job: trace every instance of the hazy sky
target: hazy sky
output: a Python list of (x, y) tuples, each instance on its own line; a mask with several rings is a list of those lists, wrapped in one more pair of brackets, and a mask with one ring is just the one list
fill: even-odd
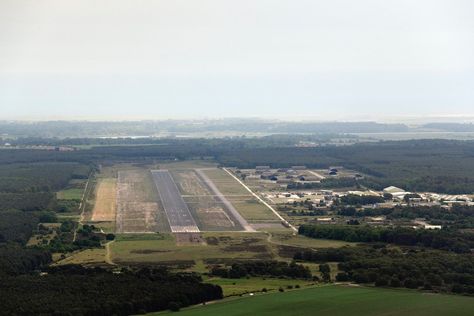
[(474, 115), (474, 0), (247, 0), (66, 0), (0, 0), (0, 119), (19, 118), (143, 118), (253, 116), (288, 118), (341, 119), (441, 115)]

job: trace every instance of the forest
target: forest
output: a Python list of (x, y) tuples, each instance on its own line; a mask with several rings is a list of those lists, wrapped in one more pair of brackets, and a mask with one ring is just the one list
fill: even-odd
[(242, 262), (233, 263), (230, 267), (224, 267), (216, 266), (211, 269), (211, 275), (227, 278), (240, 278), (252, 276), (288, 277), (291, 278), (308, 279), (312, 277), (310, 270), (305, 266), (291, 262), (292, 263), (274, 261), (270, 261), (260, 260), (262, 261)]
[(71, 162), (88, 164), (100, 161), (122, 160), (179, 159), (213, 159), (223, 166), (234, 166), (242, 168), (252, 168), (258, 165), (269, 165), (273, 167), (289, 167), (295, 165), (304, 165), (314, 168), (326, 168), (332, 165), (340, 165), (346, 168), (355, 170), (366, 176), (359, 184), (376, 189), (391, 185), (399, 186), (409, 191), (428, 191), (451, 194), (469, 193), (474, 191), (474, 170), (471, 165), (474, 154), (474, 141), (436, 140), (385, 141), (341, 146), (299, 147), (296, 141), (286, 138), (280, 142), (276, 136), (270, 142), (257, 138), (185, 139), (172, 139), (160, 140), (159, 144), (127, 146), (104, 146), (65, 152), (30, 149), (3, 149), (0, 153), (0, 164), (44, 162)]
[(458, 205), (454, 205), (451, 209), (447, 210), (440, 206), (414, 206), (410, 205), (404, 206), (398, 206), (390, 208), (358, 208), (344, 205), (335, 207), (333, 209), (338, 215), (359, 218), (375, 216), (386, 216), (387, 219), (408, 219), (412, 220), (418, 218), (422, 218), (431, 223), (439, 224), (452, 229), (461, 229), (474, 228), (474, 206)]
[(376, 286), (391, 287), (401, 287), (439, 292), (448, 292), (469, 295), (474, 295), (474, 257), (470, 254), (458, 254), (450, 252), (428, 250), (417, 248), (411, 248), (377, 244), (372, 246), (364, 245), (353, 247), (347, 247), (335, 249), (318, 249), (318, 251), (308, 251), (295, 253), (294, 259), (298, 261), (323, 263), (328, 262), (338, 262), (338, 268), (340, 272), (336, 275), (335, 281), (344, 282), (351, 281), (363, 284), (372, 284)]
[(77, 266), (64, 266), (60, 268), (51, 268), (45, 275), (31, 274), (25, 274), (18, 276), (0, 276), (0, 305), (2, 309), (0, 313), (8, 315), (121, 315), (140, 314), (168, 309), (178, 310), (183, 307), (223, 298), (222, 290), (219, 286), (202, 283), (201, 277), (193, 274), (173, 274), (164, 269), (144, 269), (133, 271), (124, 269), (116, 273), (98, 268), (88, 269)]
[(377, 227), (365, 225), (301, 225), (298, 230), (299, 234), (313, 238), (340, 240), (351, 242), (378, 242), (409, 246), (419, 246), (450, 251), (457, 253), (470, 253), (472, 248), (474, 248), (474, 234), (467, 232), (460, 232), (452, 230), (433, 230), (417, 229), (402, 227)]

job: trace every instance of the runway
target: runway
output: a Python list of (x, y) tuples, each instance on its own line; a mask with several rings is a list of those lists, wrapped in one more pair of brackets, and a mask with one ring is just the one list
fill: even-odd
[(198, 232), (200, 231), (197, 225), (181, 195), (177, 186), (168, 170), (151, 170), (153, 179), (158, 191), (161, 201), (169, 222), (172, 232)]

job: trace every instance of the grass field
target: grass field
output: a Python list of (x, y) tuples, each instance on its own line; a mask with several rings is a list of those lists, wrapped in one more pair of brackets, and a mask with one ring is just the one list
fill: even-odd
[[(246, 190), (242, 185), (223, 170), (215, 168), (217, 169), (208, 169), (204, 170), (209, 179), (211, 179), (218, 188), (221, 193), (226, 196), (226, 197), (243, 217), (249, 222), (266, 220), (270, 221), (278, 219), (273, 212), (264, 205), (256, 200), (249, 191)], [(285, 229), (282, 225), (283, 231)]]
[[(271, 238), (267, 233), (260, 232), (254, 233), (230, 232), (207, 232), (202, 234), (203, 243), (191, 243), (177, 244), (174, 234), (118, 234), (115, 243), (111, 245), (112, 257), (113, 261), (119, 264), (138, 264), (146, 263), (176, 266), (182, 263), (190, 264), (189, 270), (199, 272), (208, 272), (210, 264), (226, 263), (236, 260), (269, 259), (291, 261), (295, 252), (310, 248), (333, 247), (340, 247), (350, 244), (343, 242), (313, 239), (294, 235), (290, 232), (285, 233), (272, 232)], [(318, 265), (308, 263), (307, 265), (317, 276), (318, 272)]]
[(231, 296), (249, 293), (261, 292), (265, 288), (269, 292), (273, 291), (277, 291), (281, 287), (285, 289), (290, 286), (290, 287), (294, 288), (295, 286), (306, 287), (310, 285), (314, 285), (314, 283), (310, 281), (300, 280), (287, 279), (269, 278), (248, 278), (236, 279), (216, 278), (212, 278), (203, 280), (207, 283), (210, 283), (218, 285), (222, 287), (225, 296)]
[[(205, 306), (192, 307), (173, 314), (181, 316), (242, 316), (246, 315), (273, 316), (327, 315), (334, 316), (376, 316), (380, 315), (427, 316), (450, 315), (463, 316), (474, 315), (474, 298), (450, 295), (429, 294), (406, 290), (398, 290), (336, 286), (324, 286), (292, 291), (281, 293), (273, 293), (261, 294), (209, 304)], [(171, 314), (170, 312), (163, 312), (150, 315), (158, 315)]]
[(192, 264), (192, 271), (203, 272), (208, 272), (207, 264), (217, 262), (224, 262), (233, 259), (260, 259), (272, 257), (271, 249), (265, 245), (266, 236), (262, 234), (232, 233), (219, 233), (204, 233), (203, 237), (207, 244), (187, 244), (177, 245), (175, 236), (171, 234), (125, 235), (119, 235), (116, 241), (111, 247), (113, 261), (117, 263), (130, 264), (150, 263), (170, 265), (172, 266), (184, 264)]
[(60, 260), (53, 265), (56, 265), (81, 264), (86, 266), (89, 265), (95, 266), (100, 265), (105, 265), (105, 257), (106, 253), (103, 248), (96, 248), (92, 249), (86, 249), (81, 251), (75, 252), (69, 255), (65, 258)]
[(72, 188), (68, 189), (57, 192), (57, 199), (60, 200), (81, 200), (84, 190), (79, 188)]

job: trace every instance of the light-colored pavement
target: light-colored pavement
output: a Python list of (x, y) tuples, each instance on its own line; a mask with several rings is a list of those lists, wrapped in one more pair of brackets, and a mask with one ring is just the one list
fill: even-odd
[(314, 171), (308, 170), (308, 172), (317, 177), (321, 180), (325, 179), (326, 177)]

